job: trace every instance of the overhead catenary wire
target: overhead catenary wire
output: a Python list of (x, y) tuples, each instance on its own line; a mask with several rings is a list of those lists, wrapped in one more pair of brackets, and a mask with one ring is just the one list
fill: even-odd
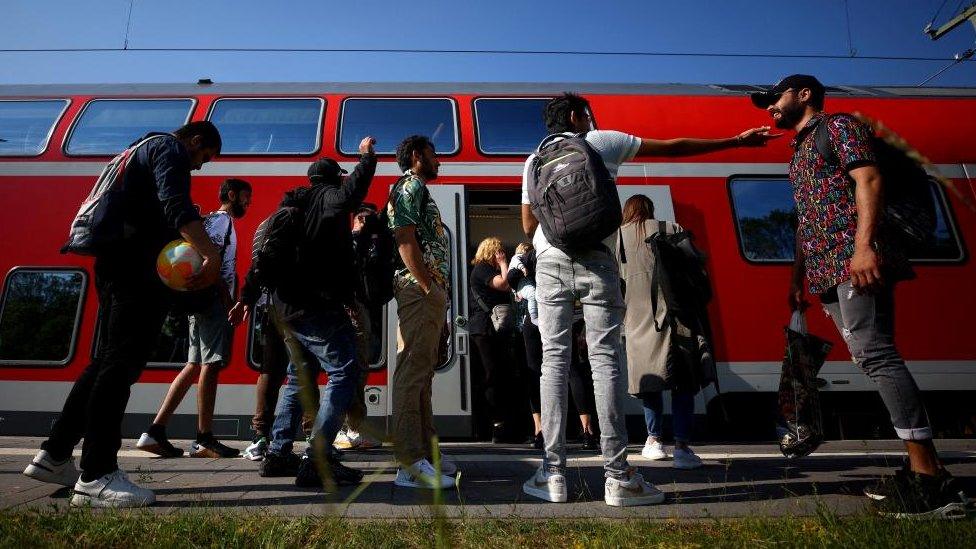
[(257, 47), (253, 48), (239, 47), (127, 47), (123, 48), (0, 48), (0, 53), (117, 53), (125, 52), (196, 53), (373, 53), (396, 54), (457, 54), (590, 56), (659, 57), (773, 58), (794, 59), (863, 60), (886, 61), (920, 61), (925, 62), (952, 61), (953, 58), (939, 57), (865, 55), (817, 54), (701, 52), (626, 51), (548, 50), (459, 49), (364, 48), (277, 48)]

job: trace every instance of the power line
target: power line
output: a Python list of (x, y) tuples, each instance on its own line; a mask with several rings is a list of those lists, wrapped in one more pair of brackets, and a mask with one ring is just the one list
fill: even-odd
[(274, 48), (188, 47), (144, 48), (8, 48), (0, 49), (0, 53), (101, 53), (124, 52), (176, 52), (199, 53), (380, 53), (431, 54), (468, 54), (598, 56), (653, 57), (698, 57), (745, 58), (820, 59), (847, 60), (853, 59), (889, 61), (952, 61), (952, 58), (941, 57), (890, 56), (872, 55), (860, 56), (825, 54), (791, 54), (787, 53), (775, 54), (713, 52), (664, 52), (642, 51), (582, 51), (530, 50), (451, 49), (356, 48)]

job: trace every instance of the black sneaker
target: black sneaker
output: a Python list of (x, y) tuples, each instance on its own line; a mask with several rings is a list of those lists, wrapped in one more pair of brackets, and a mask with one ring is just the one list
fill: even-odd
[(592, 433), (587, 432), (583, 432), (582, 437), (582, 450), (587, 451), (600, 451), (600, 445), (598, 437)]
[(141, 436), (136, 445), (138, 449), (152, 453), (164, 458), (173, 458), (182, 456), (184, 452), (182, 449), (174, 447), (170, 442), (164, 432), (157, 432), (150, 434), (150, 432), (144, 432)]
[(934, 476), (915, 473), (910, 473), (899, 477), (903, 480), (889, 482), (886, 486), (887, 493), (883, 499), (872, 499), (878, 513), (883, 516), (896, 518), (941, 519), (953, 520), (966, 517), (968, 500), (966, 496), (955, 484), (951, 476), (947, 474)]
[(259, 467), (259, 476), (264, 477), (292, 477), (297, 474), (300, 460), (299, 456), (291, 452), (282, 455), (277, 453), (267, 452)]
[(544, 441), (543, 436), (541, 432), (537, 433), (537, 434), (530, 438), (529, 445), (533, 448), (539, 450), (544, 449)]
[(874, 484), (863, 489), (864, 495), (873, 500), (877, 501), (881, 501), (893, 495), (897, 495), (904, 486), (907, 485), (912, 474), (908, 463), (907, 462), (893, 475), (885, 475)]
[[(363, 472), (342, 465), (339, 461), (331, 457), (327, 466), (331, 473), (333, 482), (338, 486), (349, 486), (359, 484), (363, 477)], [(303, 456), (298, 467), (295, 482), (296, 486), (314, 488), (323, 488), (323, 484), (316, 467), (314, 461), (307, 456)]]
[(191, 445), (190, 452), (190, 456), (200, 458), (228, 458), (240, 456), (240, 451), (236, 449), (226, 446), (214, 438), (207, 439), (194, 441)]

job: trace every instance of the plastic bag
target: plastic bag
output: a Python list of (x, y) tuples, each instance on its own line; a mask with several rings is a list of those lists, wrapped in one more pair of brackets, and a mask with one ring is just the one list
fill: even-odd
[(823, 442), (823, 429), (817, 376), (833, 344), (806, 332), (805, 314), (796, 310), (791, 317), (790, 324), (785, 330), (786, 343), (778, 397), (779, 416), (777, 431), (781, 452), (790, 460), (811, 454)]

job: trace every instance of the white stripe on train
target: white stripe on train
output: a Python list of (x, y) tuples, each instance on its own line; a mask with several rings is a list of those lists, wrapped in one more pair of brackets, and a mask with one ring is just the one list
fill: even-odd
[[(701, 162), (691, 163), (651, 162), (647, 163), (627, 163), (622, 166), (619, 173), (623, 177), (728, 177), (734, 175), (782, 175), (787, 173), (787, 163), (717, 163)], [(288, 161), (254, 162), (218, 161), (207, 164), (198, 174), (208, 176), (305, 176), (310, 161)], [(0, 176), (97, 176), (107, 161), (92, 161), (41, 162), (29, 161), (0, 161)], [(440, 173), (441, 178), (450, 177), (521, 177), (523, 162), (456, 162), (446, 161), (441, 164)], [(937, 168), (943, 176), (955, 179), (967, 179), (967, 173), (976, 175), (976, 164), (938, 164)], [(395, 162), (380, 162), (377, 167), (377, 176), (395, 176), (402, 173)], [(341, 162), (344, 169), (351, 170), (356, 164), (352, 162)]]

